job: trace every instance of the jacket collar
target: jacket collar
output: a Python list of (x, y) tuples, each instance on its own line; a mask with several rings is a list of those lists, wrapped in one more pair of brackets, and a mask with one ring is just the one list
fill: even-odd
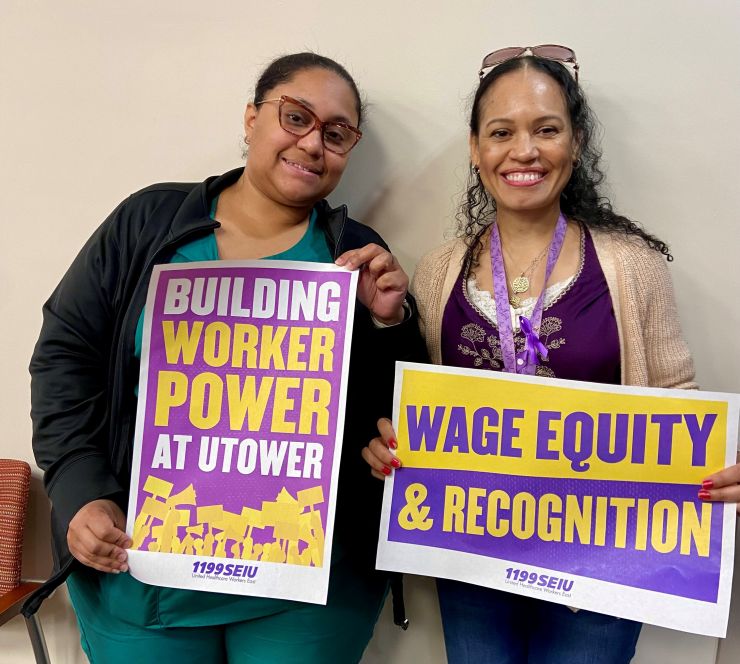
[[(213, 176), (191, 189), (175, 215), (171, 227), (172, 237), (178, 237), (200, 229), (214, 226), (214, 222), (210, 218), (210, 201), (223, 190), (237, 182), (245, 169), (241, 167), (217, 176)], [(333, 209), (326, 200), (320, 200), (315, 206), (318, 215), (317, 220), (321, 228), (327, 235), (334, 256), (341, 254), (343, 232), (347, 218), (347, 208), (344, 204)]]

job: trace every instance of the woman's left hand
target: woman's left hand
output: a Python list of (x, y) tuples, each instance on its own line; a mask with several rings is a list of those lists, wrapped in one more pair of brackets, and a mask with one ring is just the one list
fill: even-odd
[(740, 462), (738, 464), (728, 467), (708, 477), (703, 481), (701, 490), (699, 494), (700, 499), (705, 500), (712, 501), (733, 502), (737, 503), (737, 510), (740, 515)]
[(336, 259), (336, 265), (352, 270), (361, 268), (357, 290), (357, 296), (361, 303), (367, 307), (378, 322), (389, 325), (400, 323), (405, 318), (403, 305), (408, 287), (409, 279), (394, 256), (387, 250), (376, 244), (369, 244), (361, 248), (348, 251)]

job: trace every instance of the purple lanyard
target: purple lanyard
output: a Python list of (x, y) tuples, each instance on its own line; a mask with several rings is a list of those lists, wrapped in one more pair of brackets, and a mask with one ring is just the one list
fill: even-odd
[(496, 222), (492, 226), (490, 244), (491, 263), (494, 281), (494, 292), (500, 343), (503, 357), (505, 371), (513, 373), (534, 374), (539, 361), (538, 355), (547, 360), (548, 353), (547, 349), (537, 336), (541, 323), (546, 287), (563, 245), (568, 223), (561, 212), (558, 219), (549, 250), (543, 288), (536, 302), (530, 319), (520, 315), (521, 329), (525, 337), (525, 349), (521, 352), (516, 354), (510, 311), (507, 284), (499, 232)]

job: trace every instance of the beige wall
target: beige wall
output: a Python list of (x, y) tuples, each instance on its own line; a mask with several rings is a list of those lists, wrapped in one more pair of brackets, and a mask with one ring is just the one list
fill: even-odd
[[(73, 0), (0, 0), (0, 180), (3, 222), (0, 256), (2, 385), (0, 455), (31, 459), (27, 364), (40, 323), (40, 306), (88, 235), (120, 199), (141, 186), (160, 180), (196, 180), (239, 164), (242, 109), (259, 69), (275, 54), (310, 48), (341, 60), (354, 72), (372, 103), (366, 134), (334, 199), (347, 201), (355, 215), (373, 224), (387, 239), (410, 270), (423, 251), (438, 243), (449, 225), (466, 167), (465, 109), (481, 56), (498, 46), (552, 42), (572, 45), (578, 53), (584, 85), (603, 124), (610, 183), (616, 205), (670, 242), (676, 257), (673, 270), (685, 332), (696, 358), (699, 378), (704, 388), (740, 392), (740, 355), (737, 351), (740, 305), (735, 291), (740, 286), (738, 153), (740, 146), (740, 4), (735, 0), (634, 0), (486, 1), (450, 2), (382, 0), (358, 3), (335, 0), (311, 3), (225, 1), (217, 2), (129, 0), (120, 3)], [(408, 588), (413, 629), (402, 635), (385, 616), (365, 659), (366, 663), (445, 662), (435, 597), (430, 582), (412, 579)], [(638, 662), (708, 664), (715, 659), (716, 641), (647, 627), (639, 645)], [(62, 590), (41, 611), (54, 663), (82, 662), (73, 618)], [(48, 570), (46, 509), (36, 472), (24, 574), (41, 578)], [(0, 629), (0, 659), (10, 664), (32, 661), (21, 620)], [(721, 664), (740, 661), (740, 617), (735, 606), (734, 637), (722, 645)]]

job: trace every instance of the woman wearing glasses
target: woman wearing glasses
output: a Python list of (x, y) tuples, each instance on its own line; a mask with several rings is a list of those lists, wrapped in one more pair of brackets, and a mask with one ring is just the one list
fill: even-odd
[[(498, 50), (484, 59), (470, 117), (470, 182), (463, 200), (459, 237), (430, 252), (418, 265), (412, 286), (430, 356), (435, 363), (614, 384), (679, 388), (695, 388), (693, 362), (681, 333), (666, 261), (671, 259), (667, 245), (615, 211), (598, 190), (603, 177), (593, 133), (595, 121), (577, 81), (578, 67), (572, 49), (548, 45)], [(639, 623), (440, 578), (437, 582), (449, 663), (495, 662), (499, 664), (624, 664), (632, 659), (641, 627)], [(362, 453), (376, 477), (383, 478), (400, 465), (388, 448), (396, 437), (389, 421), (379, 422), (380, 435)]]
[[(30, 610), (66, 578), (87, 654), (93, 662), (357, 662), (370, 638), (388, 587), (387, 577), (373, 571), (373, 556), (380, 488), (366, 475), (357, 444), (373, 435), (376, 417), (389, 412), (395, 359), (423, 359), (425, 352), (411, 304), (406, 302), (407, 278), (377, 233), (347, 217), (345, 206), (332, 209), (324, 199), (340, 181), (351, 150), (360, 138), (362, 104), (355, 82), (342, 66), (317, 54), (305, 53), (277, 58), (263, 73), (243, 119), (249, 152), (246, 167), (196, 184), (159, 184), (127, 198), (91, 237), (44, 308), (44, 326), (31, 363), (35, 454), (53, 505), (53, 529), (57, 569)], [(125, 510), (129, 483), (143, 309), (152, 268), (156, 263), (265, 258), (333, 263), (352, 269), (361, 268), (353, 335), (330, 586), (327, 606), (147, 586), (127, 575)]]

